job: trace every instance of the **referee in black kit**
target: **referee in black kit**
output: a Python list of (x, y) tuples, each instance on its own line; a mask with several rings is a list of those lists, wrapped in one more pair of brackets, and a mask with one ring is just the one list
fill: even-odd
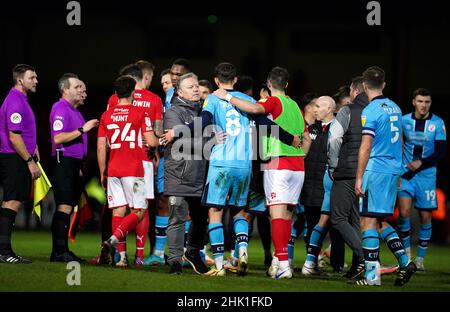
[(52, 232), (52, 252), (50, 258), (50, 262), (59, 262), (84, 261), (68, 249), (68, 234), (70, 222), (70, 216), (74, 207), (78, 204), (79, 199), (82, 192), (82, 175), (81, 170), (82, 162), (87, 154), (87, 132), (93, 128), (98, 126), (99, 122), (96, 118), (86, 122), (81, 114), (78, 110), (79, 106), (84, 104), (86, 96), (82, 81), (74, 74), (66, 73), (59, 79), (58, 85), (62, 98), (52, 106), (50, 117), (52, 152), (55, 161), (54, 182), (54, 192), (57, 209), (54, 214), (51, 228)]

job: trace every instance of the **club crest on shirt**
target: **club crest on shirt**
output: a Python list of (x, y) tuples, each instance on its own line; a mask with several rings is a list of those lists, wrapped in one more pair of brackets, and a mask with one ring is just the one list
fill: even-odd
[(428, 127), (428, 131), (431, 132), (433, 132), (437, 129), (436, 128), (434, 124), (430, 124)]
[(11, 122), (14, 124), (18, 124), (22, 121), (22, 117), (20, 113), (13, 113), (10, 117)]
[(63, 129), (63, 122), (60, 120), (55, 120), (53, 123), (53, 129), (54, 131), (58, 131)]

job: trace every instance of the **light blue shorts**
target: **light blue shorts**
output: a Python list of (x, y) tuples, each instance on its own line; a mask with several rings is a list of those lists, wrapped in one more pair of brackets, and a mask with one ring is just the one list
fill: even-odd
[(238, 168), (233, 168), (210, 166), (201, 204), (207, 207), (213, 207), (221, 209), (227, 207), (232, 207), (243, 208), (247, 207), (247, 200), (251, 176), (251, 168), (246, 169)]
[(397, 197), (407, 197), (413, 199), (415, 202), (414, 206), (418, 209), (423, 210), (433, 210), (437, 209), (436, 181), (436, 179), (430, 179), (418, 178), (415, 175), (411, 180), (402, 179), (402, 184), (399, 192)]
[(384, 217), (391, 216), (393, 213), (398, 190), (398, 181), (401, 177), (398, 175), (381, 173), (370, 171), (365, 171), (363, 178), (362, 190), (365, 194), (365, 196), (360, 198), (360, 215), (367, 217)]

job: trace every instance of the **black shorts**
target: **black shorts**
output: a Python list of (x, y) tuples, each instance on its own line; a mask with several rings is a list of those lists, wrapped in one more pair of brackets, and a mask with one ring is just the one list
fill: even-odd
[(31, 179), (31, 174), (25, 161), (16, 153), (0, 153), (0, 182), (3, 186), (3, 200), (6, 201), (14, 200), (22, 202), (26, 201), (29, 197), (30, 193)]
[(57, 206), (62, 204), (74, 207), (78, 204), (82, 190), (82, 180), (80, 176), (80, 170), (83, 160), (71, 157), (60, 156), (54, 158), (55, 167), (53, 185), (55, 200)]

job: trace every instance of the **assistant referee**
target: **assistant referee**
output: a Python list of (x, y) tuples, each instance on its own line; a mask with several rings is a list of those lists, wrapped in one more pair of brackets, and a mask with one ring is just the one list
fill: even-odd
[(9, 92), (0, 109), (0, 182), (3, 186), (4, 193), (0, 211), (0, 263), (31, 263), (31, 260), (17, 255), (13, 252), (11, 244), (11, 235), (17, 213), (22, 203), (27, 199), (30, 192), (31, 179), (36, 179), (42, 174), (35, 162), (38, 158), (38, 150), (36, 142), (36, 127), (35, 116), (28, 102), (28, 95), (36, 92), (37, 80), (37, 75), (34, 68), (25, 64), (17, 64), (13, 70), (14, 87)]

